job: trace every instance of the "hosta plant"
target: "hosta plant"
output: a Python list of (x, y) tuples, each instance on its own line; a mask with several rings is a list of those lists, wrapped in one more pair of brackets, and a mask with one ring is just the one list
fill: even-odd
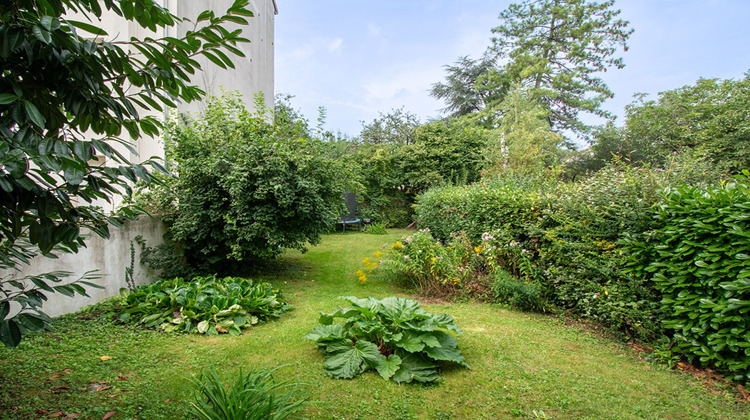
[(208, 276), (186, 281), (181, 278), (161, 280), (151, 284), (141, 286), (132, 291), (122, 290), (126, 308), (118, 317), (123, 322), (136, 321), (151, 327), (159, 326), (166, 331), (179, 331), (212, 335), (223, 333), (239, 335), (242, 329), (255, 325), (262, 321), (280, 317), (291, 307), (284, 302), (282, 294), (267, 283), (256, 283), (251, 280), (230, 277), (222, 278)]
[(434, 382), (440, 380), (439, 369), (444, 362), (453, 362), (470, 369), (455, 341), (446, 331), (462, 332), (449, 314), (436, 315), (425, 312), (416, 301), (404, 298), (388, 297), (381, 300), (372, 298), (340, 297), (352, 305), (346, 308), (340, 307), (331, 314), (321, 313), (320, 324), (304, 337), (317, 342), (319, 351), (325, 355), (324, 368), (327, 374), (335, 378), (349, 379), (369, 370), (377, 371), (385, 380), (392, 379), (398, 383), (421, 382)]

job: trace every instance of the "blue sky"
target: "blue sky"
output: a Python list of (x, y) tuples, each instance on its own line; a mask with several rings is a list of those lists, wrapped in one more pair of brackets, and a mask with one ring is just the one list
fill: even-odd
[[(439, 116), (443, 103), (428, 95), (431, 85), (444, 79), (444, 65), (452, 64), (462, 55), (478, 58), (490, 44), (491, 29), (499, 24), (498, 15), (512, 0), (277, 0), (279, 11), (275, 23), (275, 92), (295, 95), (291, 103), (315, 124), (319, 105), (327, 109), (326, 129), (355, 136), (361, 131), (362, 121), (369, 122), (383, 112), (402, 107), (415, 114), (423, 121)], [(622, 10), (620, 17), (628, 21), (635, 30), (629, 41), (629, 51), (621, 53), (627, 66), (621, 70), (613, 70), (601, 75), (616, 96), (604, 104), (605, 108), (620, 116), (635, 92), (644, 92), (654, 96), (659, 92), (694, 83), (699, 78), (740, 78), (750, 67), (750, 0), (617, 0), (615, 6)]]

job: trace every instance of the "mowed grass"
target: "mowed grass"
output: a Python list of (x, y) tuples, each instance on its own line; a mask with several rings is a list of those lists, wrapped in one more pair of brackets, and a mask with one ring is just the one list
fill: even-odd
[(452, 314), (465, 334), (456, 338), (472, 370), (449, 366), (443, 373), (443, 382), (428, 386), (387, 382), (372, 372), (352, 380), (335, 380), (326, 376), (315, 343), (301, 338), (316, 325), (320, 310), (329, 312), (342, 303), (337, 296), (410, 296), (408, 292), (382, 279), (371, 279), (363, 286), (353, 273), (362, 266), (361, 260), (408, 232), (391, 230), (387, 236), (353, 233), (329, 235), (306, 253), (290, 252), (275, 264), (272, 273), (263, 278), (282, 287), (295, 309), (280, 319), (251, 329), (238, 337), (164, 334), (111, 323), (111, 316), (94, 311), (61, 318), (53, 332), (36, 335), (16, 349), (0, 349), (0, 419), (39, 418), (57, 413), (80, 414), (80, 418), (99, 419), (114, 411), (113, 419), (184, 419), (192, 397), (188, 379), (213, 363), (226, 378), (241, 370), (284, 365), (275, 377), (302, 383), (303, 396), (312, 402), (302, 414), (312, 419), (496, 419), (501, 418), (618, 419), (750, 419), (749, 404), (738, 402), (730, 388), (708, 387), (689, 375), (649, 364), (623, 343), (614, 342), (548, 316), (518, 312), (489, 304), (424, 302), (422, 307), (431, 312)]

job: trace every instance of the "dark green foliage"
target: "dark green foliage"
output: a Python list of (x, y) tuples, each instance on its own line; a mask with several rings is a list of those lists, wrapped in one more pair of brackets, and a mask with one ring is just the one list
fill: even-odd
[(297, 396), (298, 385), (287, 383), (276, 383), (272, 374), (282, 366), (271, 369), (266, 368), (246, 373), (240, 371), (236, 379), (227, 385), (222, 381), (214, 366), (202, 370), (198, 378), (190, 378), (194, 388), (194, 400), (191, 404), (190, 413), (197, 418), (203, 420), (271, 420), (293, 418), (293, 414), (308, 404)]
[(658, 226), (636, 250), (634, 271), (653, 273), (653, 280), (664, 296), (662, 303), (666, 319), (664, 326), (674, 332), (675, 350), (687, 356), (693, 362), (731, 372), (737, 380), (748, 381), (750, 376), (750, 186), (746, 180), (714, 188), (679, 187), (670, 190), (665, 201), (653, 213)]
[(477, 132), (464, 129), (455, 124), (451, 124), (441, 121), (437, 121), (420, 126), (416, 131), (416, 137), (413, 145), (404, 149), (402, 155), (404, 172), (407, 182), (406, 186), (413, 194), (420, 194), (432, 186), (447, 185), (462, 185), (477, 181), (480, 177), (484, 161), (481, 151), (484, 145), (483, 139)]
[(120, 320), (126, 322), (134, 321), (149, 327), (158, 326), (166, 331), (178, 331), (214, 335), (220, 333), (239, 335), (243, 329), (273, 318), (278, 318), (291, 308), (286, 304), (280, 290), (275, 289), (268, 283), (256, 283), (251, 280), (228, 277), (220, 278), (210, 276), (195, 278), (188, 283), (181, 278), (169, 280), (160, 280), (151, 284), (141, 286), (132, 291), (123, 290), (125, 310), (118, 316)]
[(504, 270), (498, 268), (494, 275), (494, 281), (492, 285), (492, 290), (494, 298), (501, 303), (506, 303), (520, 310), (528, 311), (543, 312), (545, 308), (541, 285), (533, 282), (519, 280)]
[[(413, 206), (416, 196), (431, 187), (441, 185), (460, 185), (478, 180), (484, 163), (484, 158), (481, 153), (486, 139), (476, 130), (463, 128), (457, 124), (438, 121), (413, 128), (409, 138), (410, 143), (402, 142), (366, 142), (357, 146), (348, 158), (357, 166), (358, 180), (363, 187), (360, 195), (363, 202), (363, 216), (377, 222), (384, 223), (388, 226), (404, 227), (413, 221)], [(389, 114), (389, 119), (406, 118), (400, 114)], [(391, 124), (399, 127), (407, 123), (402, 121), (401, 125)], [(401, 138), (397, 133), (392, 135)]]
[(645, 101), (642, 96), (639, 101), (628, 106), (627, 111), (626, 131), (628, 138), (640, 145), (641, 152), (646, 152), (652, 161), (668, 165), (674, 152), (684, 153), (693, 152), (705, 157), (720, 169), (732, 173), (738, 173), (750, 165), (750, 123), (747, 116), (750, 111), (750, 76), (738, 80), (699, 79), (695, 84), (660, 93), (657, 100)]
[[(123, 218), (134, 218), (138, 211), (126, 206), (115, 215), (106, 213), (95, 205), (96, 200), (112, 201), (113, 197), (130, 192), (130, 186), (137, 181), (147, 183), (158, 181), (147, 168), (167, 172), (157, 161), (129, 162), (125, 150), (136, 156), (132, 141), (159, 134), (160, 122), (148, 112), (175, 106), (175, 100), (188, 102), (202, 98), (203, 92), (191, 83), (190, 77), (201, 68), (195, 58), (202, 55), (224, 68), (233, 66), (227, 53), (243, 56), (235, 45), (248, 40), (241, 37), (241, 30), (229, 31), (222, 26), (230, 23), (243, 25), (252, 14), (244, 0), (233, 1), (224, 15), (205, 12), (198, 17), (203, 22), (180, 39), (172, 37), (122, 40), (89, 22), (97, 22), (107, 11), (120, 16), (131, 24), (159, 33), (165, 28), (190, 23), (170, 13), (153, 0), (53, 0), (39, 1), (19, 0), (0, 4), (0, 153), (0, 269), (17, 269), (35, 255), (77, 251), (85, 245), (86, 230), (105, 238), (109, 237), (109, 225), (123, 227)], [(0, 282), (0, 308), (14, 302), (23, 304), (23, 312), (6, 319), (11, 312), (1, 310), (0, 327), (6, 344), (17, 344), (24, 331), (41, 328), (49, 319), (40, 310), (46, 293), (85, 294), (82, 282), (61, 286), (62, 276), (57, 272), (31, 278), (26, 286), (17, 286), (9, 272)]]
[[(385, 380), (392, 379), (398, 383), (421, 382), (434, 382), (440, 380), (438, 369), (443, 362), (450, 361), (469, 368), (454, 339), (440, 329), (462, 333), (451, 316), (444, 314), (438, 316), (425, 312), (415, 300), (392, 297), (379, 300), (373, 298), (359, 299), (355, 297), (341, 297), (351, 304), (351, 308), (339, 308), (331, 314), (321, 313), (320, 324), (304, 337), (317, 342), (319, 351), (325, 355), (324, 369), (333, 378), (349, 379), (369, 370), (376, 370)], [(344, 319), (344, 324), (333, 322), (338, 318)]]
[(469, 114), (478, 112), (501, 101), (510, 87), (508, 80), (503, 80), (504, 83), (494, 83), (499, 79), (497, 65), (494, 59), (487, 55), (480, 59), (475, 60), (465, 56), (459, 58), (454, 65), (446, 65), (446, 81), (433, 84), (430, 92), (433, 97), (444, 100), (447, 106), (443, 109), (449, 113), (450, 117), (458, 118)]
[(238, 98), (226, 96), (222, 99), (210, 98), (203, 116), (196, 118), (183, 117), (188, 121), (171, 124), (169, 132), (168, 159), (175, 164), (177, 176), (171, 189), (173, 200), (165, 218), (172, 238), (179, 245), (188, 265), (199, 272), (230, 274), (262, 259), (274, 258), (288, 248), (303, 250), (307, 244), (316, 245), (320, 240), (320, 234), (330, 231), (343, 209), (342, 195), (351, 178), (342, 164), (326, 154), (327, 144), (311, 136), (304, 125), (293, 119), (281, 126), (268, 123), (261, 108), (256, 116), (250, 114)]
[(554, 180), (531, 176), (499, 179), (487, 184), (476, 184), (467, 187), (435, 189), (421, 196), (418, 208), (420, 226), (428, 227), (441, 239), (455, 231), (465, 231), (468, 237), (477, 242), (486, 231), (497, 239), (498, 252), (497, 259), (501, 268), (522, 279), (541, 286), (545, 299), (561, 307), (601, 322), (628, 335), (644, 339), (651, 339), (659, 334), (660, 305), (661, 296), (650, 281), (631, 275), (623, 269), (627, 259), (619, 242), (630, 234), (646, 232), (652, 225), (650, 208), (661, 200), (659, 181), (665, 181), (667, 173), (623, 166), (611, 166), (581, 183), (555, 185)]

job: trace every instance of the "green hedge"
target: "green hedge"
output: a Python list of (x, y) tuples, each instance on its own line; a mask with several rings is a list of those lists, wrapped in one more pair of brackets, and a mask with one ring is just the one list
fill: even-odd
[[(627, 260), (621, 241), (633, 232), (646, 232), (652, 225), (650, 209), (660, 198), (658, 183), (654, 177), (658, 173), (643, 169), (612, 166), (581, 183), (555, 185), (553, 178), (515, 177), (466, 187), (433, 189), (419, 198), (417, 212), (420, 227), (429, 229), (443, 240), (452, 232), (463, 231), (474, 241), (478, 241), (484, 232), (490, 232), (501, 241), (507, 267), (502, 267), (520, 278), (532, 279), (542, 285), (546, 299), (558, 306), (606, 324), (630, 336), (648, 340), (660, 335), (660, 294), (649, 280), (635, 277), (623, 268)], [(517, 258), (519, 246), (523, 253), (524, 259)]]
[(702, 189), (685, 186), (672, 189), (654, 216), (663, 227), (654, 231), (648, 243), (655, 249), (654, 253), (646, 247), (640, 248), (652, 259), (644, 269), (654, 273), (653, 279), (664, 294), (662, 302), (667, 317), (664, 326), (674, 331), (675, 347), (693, 362), (732, 372), (737, 380), (750, 380), (750, 250), (750, 188), (746, 183), (732, 183), (721, 187)]
[[(476, 242), (487, 232), (500, 240), (499, 259), (509, 273), (541, 284), (546, 299), (561, 307), (601, 322), (634, 338), (651, 341), (664, 335), (673, 336), (675, 352), (699, 364), (731, 372), (738, 381), (750, 379), (750, 192), (747, 180), (718, 186), (684, 184), (697, 179), (689, 174), (613, 165), (580, 183), (553, 187), (547, 183), (526, 179), (511, 179), (465, 187), (432, 189), (418, 200), (418, 223), (444, 240), (452, 232), (463, 231)], [(529, 264), (519, 264), (518, 248)]]

